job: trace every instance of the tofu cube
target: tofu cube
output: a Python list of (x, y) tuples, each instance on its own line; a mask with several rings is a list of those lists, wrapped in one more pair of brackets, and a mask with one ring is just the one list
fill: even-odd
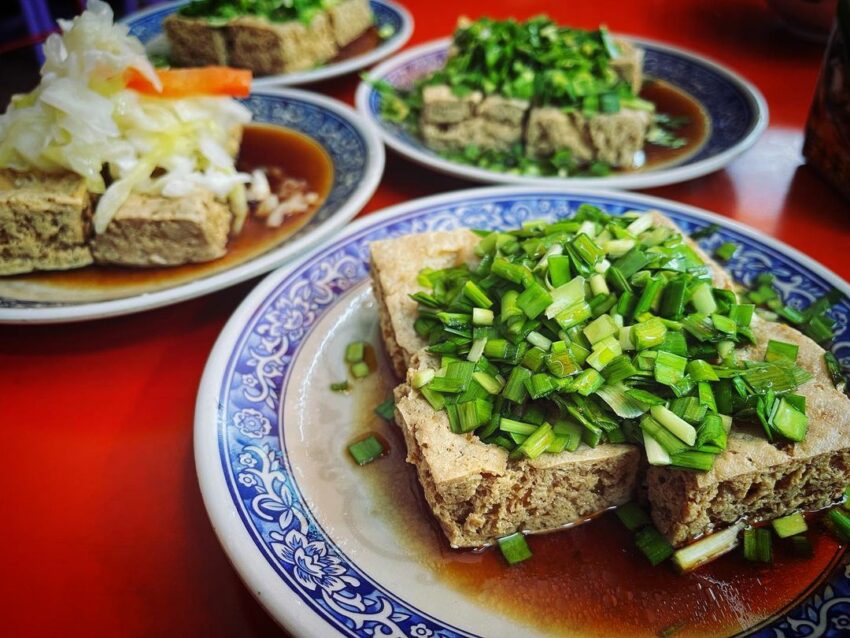
[(173, 63), (179, 66), (187, 66), (228, 65), (228, 54), (225, 30), (218, 27), (211, 26), (209, 22), (202, 18), (188, 18), (174, 13), (165, 18), (162, 25), (170, 47), (170, 58)]
[(25, 173), (0, 169), (0, 275), (18, 274), (38, 270), (61, 270), (82, 267), (93, 263), (92, 255), (86, 243), (91, 231), (92, 204), (83, 178), (68, 172), (57, 174), (30, 172)]
[(706, 474), (653, 466), (648, 469), (646, 480), (654, 524), (674, 545), (681, 545), (704, 534), (731, 525), (743, 517), (752, 523), (769, 520), (798, 511), (819, 510), (837, 501), (841, 496), (850, 476), (850, 399), (834, 387), (823, 359), (824, 350), (813, 341), (789, 326), (753, 318), (752, 327), (758, 342), (741, 353), (742, 360), (762, 361), (769, 339), (798, 344), (797, 364), (814, 374), (814, 378), (795, 391), (806, 397), (808, 431), (803, 443), (770, 444), (761, 431), (747, 432), (737, 426), (730, 432), (727, 449), (718, 457), (713, 468)]
[(611, 66), (617, 73), (621, 79), (630, 84), (634, 95), (639, 95), (642, 86), (643, 78), (643, 72), (644, 50), (624, 40), (616, 40), (616, 45), (621, 54), (611, 60)]
[(230, 65), (250, 69), (257, 75), (270, 75), (307, 69), (330, 59), (336, 55), (337, 49), (329, 19), (326, 13), (320, 11), (309, 25), (305, 25), (298, 21), (293, 21), (282, 23), (272, 23), (264, 19), (248, 16), (239, 18), (228, 24), (227, 30), (228, 36)]
[(577, 161), (584, 162), (592, 161), (594, 154), (593, 146), (585, 126), (585, 118), (577, 113), (568, 113), (558, 108), (552, 107), (533, 108), (529, 115), (526, 137), (526, 151), (529, 156), (536, 157), (546, 157), (564, 149), (570, 150)]
[(92, 252), (96, 262), (129, 266), (168, 266), (214, 260), (225, 254), (232, 215), (226, 205), (215, 199), (211, 192), (199, 189), (189, 195), (175, 198), (138, 194), (132, 194), (119, 210), (104, 232), (93, 237)]
[(440, 151), (460, 150), (469, 146), (475, 146), (481, 149), (507, 150), (522, 140), (524, 118), (529, 106), (528, 101), (509, 99), (498, 96), (489, 96), (485, 98), (478, 91), (462, 97), (457, 97), (447, 85), (427, 86), (423, 91), (423, 111), (420, 125), (423, 139), (428, 147)]
[(436, 125), (447, 124), (457, 124), (473, 117), (477, 105), (482, 101), (482, 94), (476, 91), (462, 97), (456, 96), (448, 85), (434, 85), (424, 87), (422, 95), (423, 99), (422, 122)]
[(328, 12), (333, 31), (335, 41), (338, 47), (342, 48), (355, 40), (371, 27), (374, 21), (368, 0), (344, 0), (340, 3), (329, 7)]
[(594, 149), (594, 158), (616, 167), (635, 167), (638, 152), (642, 151), (651, 121), (651, 114), (646, 111), (622, 108), (617, 113), (605, 114), (598, 114), (586, 119), (586, 128), (592, 145)]
[[(420, 393), (407, 384), (401, 384), (394, 392), (396, 407), (395, 418), (404, 435), (407, 451), (407, 461), (415, 466), (426, 500), (452, 547), (478, 547), (491, 544), (498, 538), (519, 531), (537, 532), (553, 530), (584, 519), (612, 507), (626, 503), (634, 497), (640, 453), (636, 446), (603, 444), (593, 448), (583, 445), (574, 452), (542, 455), (534, 460), (509, 460), (507, 451), (500, 447), (483, 443), (473, 434), (460, 435), (452, 433), (446, 412), (435, 412)], [(424, 351), (413, 358), (413, 366), (438, 366)]]
[[(583, 447), (573, 453), (544, 455), (532, 461), (509, 461), (505, 449), (483, 443), (474, 436), (452, 434), (445, 412), (435, 412), (417, 390), (405, 382), (395, 390), (396, 420), (405, 437), (408, 461), (415, 465), (427, 500), (451, 544), (456, 547), (478, 547), (519, 529), (538, 532), (559, 527), (631, 499), (635, 490), (640, 453), (636, 447), (627, 445), (601, 445), (594, 449)], [(370, 245), (372, 281), (379, 307), (381, 333), (396, 370), (403, 378), (406, 370), (435, 364), (422, 349), (426, 344), (413, 329), (418, 305), (408, 295), (421, 289), (416, 280), (421, 268), (439, 269), (474, 262), (474, 248), (480, 239), (468, 229), (427, 233), (374, 242)]]

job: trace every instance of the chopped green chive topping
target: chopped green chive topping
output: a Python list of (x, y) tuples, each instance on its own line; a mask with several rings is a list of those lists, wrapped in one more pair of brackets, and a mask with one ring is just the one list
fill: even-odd
[(498, 539), (498, 544), (502, 554), (505, 559), (511, 566), (531, 558), (532, 554), (530, 549), (523, 534), (517, 532), (515, 533)]
[(827, 518), (831, 526), (840, 540), (846, 543), (850, 541), (850, 514), (842, 508), (836, 507), (831, 509), (827, 513)]
[[(603, 26), (594, 31), (560, 26), (547, 17), (539, 16), (525, 21), (482, 18), (458, 26), (453, 33), (452, 49), (456, 54), (449, 56), (442, 67), (416, 81), (411, 87), (396, 87), (386, 81), (373, 81), (372, 85), (380, 97), (380, 108), (383, 119), (403, 127), (413, 134), (421, 134), (423, 112), (427, 115), (426, 91), (435, 86), (448, 87), (455, 96), (462, 99), (474, 93), (528, 102), (533, 106), (554, 107), (590, 118), (598, 114), (615, 114), (626, 108), (649, 115), (651, 124), (647, 134), (647, 143), (678, 149), (687, 143), (676, 131), (689, 119), (656, 112), (655, 104), (634, 94), (632, 85), (617, 68), (617, 59), (623, 55), (620, 46)], [(519, 142), (504, 150), (487, 149), (474, 144), (459, 145), (441, 153), (453, 161), (496, 171), (537, 176), (606, 175), (613, 169), (607, 162), (583, 160), (566, 147), (539, 157), (527, 152), (524, 143)], [(611, 241), (627, 241), (644, 232), (637, 225), (622, 234), (607, 233), (591, 253), (580, 242), (575, 251), (583, 258), (596, 261), (596, 252), (617, 254), (623, 247), (608, 247)], [(586, 231), (589, 239), (597, 239), (601, 233), (596, 227)]]
[(366, 438), (349, 446), (348, 451), (358, 465), (364, 465), (373, 461), (381, 456), (384, 452), (383, 446), (373, 434)]
[(364, 378), (370, 374), (370, 370), (368, 365), (364, 361), (360, 361), (351, 365), (351, 372), (354, 377), (358, 379)]
[(345, 381), (332, 383), (330, 386), (331, 391), (339, 393), (344, 393), (350, 391), (351, 387), (347, 380)]
[(843, 392), (846, 386), (846, 381), (839, 362), (835, 355), (828, 350), (824, 355), (825, 362), (831, 378), (835, 387)]
[(719, 246), (715, 251), (715, 257), (723, 261), (728, 261), (733, 258), (739, 247), (735, 242), (725, 242)]
[(666, 538), (652, 526), (648, 526), (638, 531), (635, 536), (635, 543), (653, 566), (656, 566), (674, 554), (674, 548)]
[(708, 535), (693, 543), (674, 552), (673, 561), (680, 571), (687, 572), (713, 560), (737, 547), (739, 541), (738, 537), (743, 525), (739, 523), (724, 530)]
[[(812, 376), (797, 365), (797, 346), (777, 341), (770, 342), (763, 361), (739, 361), (735, 349), (756, 343), (750, 325), (756, 301), (741, 304), (733, 291), (712, 288), (709, 269), (681, 236), (667, 228), (654, 226), (654, 216), (631, 213), (618, 218), (590, 205), (581, 205), (573, 217), (550, 224), (537, 220), (511, 232), (478, 232), (477, 263), (421, 272), (418, 280), (424, 289), (411, 296), (420, 311), (414, 326), (440, 364), (414, 372), (410, 380), (435, 410), (445, 410), (453, 432), (476, 434), (483, 442), (503, 447), (513, 459), (573, 452), (581, 443), (593, 447), (605, 443), (643, 443), (650, 464), (706, 472), (726, 448), (732, 421), (760, 426), (769, 441), (803, 441), (808, 427), (805, 399), (794, 392)], [(778, 297), (765, 278), (755, 281), (762, 298), (771, 302)], [(818, 317), (829, 308), (822, 303), (809, 312)]]
[(375, 409), (375, 413), (379, 416), (385, 420), (389, 421), (393, 421), (394, 419), (395, 404), (393, 398), (391, 397), (384, 402), (378, 405)]
[(768, 563), (772, 562), (772, 536), (769, 528), (763, 527), (757, 528), (748, 528), (744, 530), (743, 537), (743, 553), (745, 558), (750, 561)]
[(361, 341), (357, 341), (348, 344), (345, 353), (345, 362), (352, 364), (363, 361), (365, 353), (365, 343)]
[(782, 361), (787, 361), (792, 363), (796, 362), (799, 348), (796, 344), (791, 344), (773, 340), (769, 340), (765, 355), (765, 361), (771, 362)]
[(716, 223), (712, 223), (707, 226), (703, 228), (697, 230), (690, 234), (691, 239), (696, 241), (701, 239), (710, 237), (720, 230), (720, 226)]
[(648, 514), (636, 502), (629, 502), (616, 508), (616, 515), (626, 528), (632, 531), (636, 531), (651, 524)]
[(804, 516), (800, 513), (796, 513), (773, 520), (771, 524), (775, 532), (779, 538), (788, 538), (805, 532), (808, 528)]

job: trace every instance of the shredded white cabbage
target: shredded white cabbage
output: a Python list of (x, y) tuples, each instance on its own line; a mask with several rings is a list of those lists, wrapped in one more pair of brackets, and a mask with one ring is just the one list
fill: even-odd
[[(0, 116), (0, 167), (25, 171), (34, 169), (50, 172), (69, 170), (83, 176), (90, 191), (101, 195), (94, 214), (95, 232), (102, 232), (132, 191), (178, 198), (201, 186), (234, 203), (244, 201), (244, 188), (251, 176), (236, 171), (232, 155), (233, 137), (251, 118), (250, 111), (233, 99), (224, 97), (158, 98), (127, 90), (124, 78), (128, 69), (135, 69), (159, 88), (160, 82), (138, 39), (129, 35), (127, 26), (114, 23), (111, 7), (100, 0), (89, 0), (86, 11), (72, 21), (59, 21), (63, 33), (51, 35), (45, 45), (45, 58), (39, 86), (29, 94), (16, 96), (7, 112)], [(104, 168), (112, 181), (108, 186), (103, 176)], [(236, 218), (245, 212), (236, 210)]]

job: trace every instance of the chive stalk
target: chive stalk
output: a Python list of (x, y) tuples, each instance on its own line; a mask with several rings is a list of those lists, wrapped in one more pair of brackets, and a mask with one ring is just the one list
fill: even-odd
[(498, 539), (498, 545), (503, 556), (509, 565), (515, 565), (532, 557), (532, 553), (523, 534), (517, 532), (515, 533)]

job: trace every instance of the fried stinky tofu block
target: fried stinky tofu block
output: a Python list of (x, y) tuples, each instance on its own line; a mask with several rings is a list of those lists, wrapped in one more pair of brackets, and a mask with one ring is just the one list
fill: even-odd
[(86, 243), (91, 231), (92, 203), (83, 178), (69, 172), (54, 174), (31, 172), (25, 173), (0, 169), (0, 275), (20, 274), (38, 270), (64, 270), (82, 267), (93, 263), (92, 254)]

